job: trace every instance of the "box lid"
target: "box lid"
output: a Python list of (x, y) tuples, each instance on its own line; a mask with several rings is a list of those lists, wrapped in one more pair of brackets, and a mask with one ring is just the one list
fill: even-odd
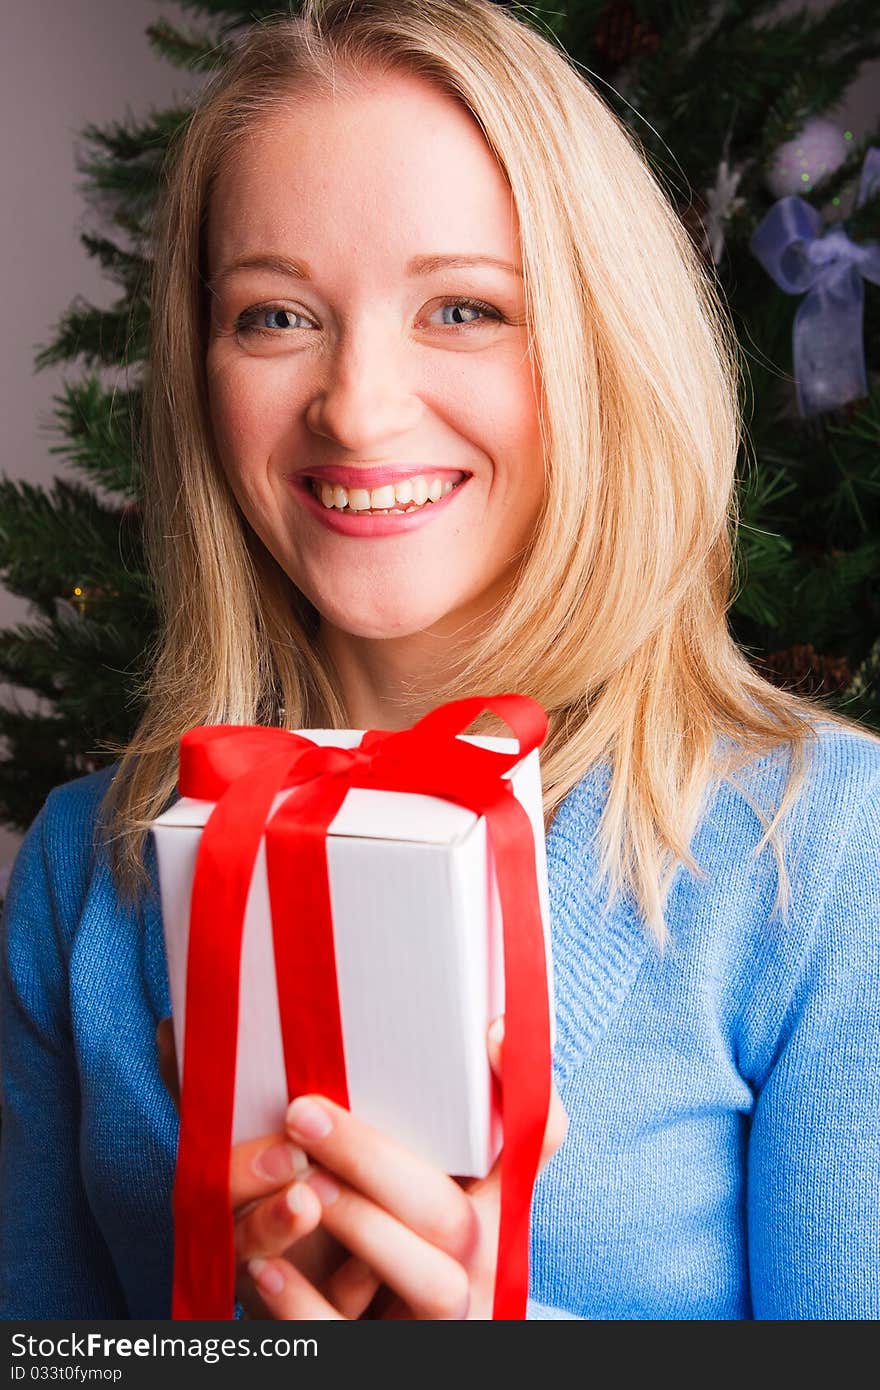
[[(416, 793), (386, 792), (352, 787), (328, 829), (328, 835), (448, 845), (464, 838), (478, 821), (477, 815), (469, 809), (436, 797)], [(153, 822), (153, 826), (203, 827), (216, 803), (192, 798), (181, 798)], [(351, 730), (304, 730), (295, 731), (320, 746), (358, 747), (365, 731)], [(519, 744), (515, 738), (473, 735), (456, 735), (462, 739), (498, 752), (515, 752)], [(537, 760), (538, 750), (534, 750), (503, 775), (508, 779), (531, 760)], [(273, 802), (270, 817), (295, 789), (281, 792)]]

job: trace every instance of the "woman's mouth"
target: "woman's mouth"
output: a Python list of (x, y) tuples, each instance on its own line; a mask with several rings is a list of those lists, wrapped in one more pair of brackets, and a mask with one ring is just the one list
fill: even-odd
[(313, 494), (325, 508), (352, 513), (372, 515), (405, 514), (439, 502), (464, 480), (466, 475), (461, 472), (457, 478), (443, 479), (426, 474), (405, 479), (395, 484), (388, 484), (369, 490), (365, 488), (348, 488), (316, 478), (307, 478)]
[(371, 489), (348, 488), (302, 474), (292, 475), (288, 480), (309, 514), (315, 517), (331, 530), (343, 535), (369, 539), (405, 534), (443, 516), (462, 492), (473, 475), (462, 473), (441, 479), (428, 473)]

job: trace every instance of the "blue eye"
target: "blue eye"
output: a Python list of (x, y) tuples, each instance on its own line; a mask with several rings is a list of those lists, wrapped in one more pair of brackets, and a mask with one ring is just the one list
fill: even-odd
[[(296, 319), (306, 320), (307, 316), (278, 305), (264, 305), (251, 307), (239, 316), (235, 324), (236, 332), (243, 336), (256, 335), (267, 337), (277, 337), (292, 328), (296, 328)], [(448, 299), (436, 307), (441, 309), (470, 310), (481, 316), (468, 321), (447, 323), (443, 326), (462, 331), (467, 331), (481, 326), (481, 319), (500, 323), (503, 317), (497, 309), (481, 301), (467, 297)], [(273, 317), (278, 321), (274, 324), (264, 322)]]
[[(246, 311), (237, 320), (236, 327), (239, 332), (246, 333), (254, 332), (270, 334), (293, 327), (296, 319), (303, 317), (294, 311), (276, 306), (258, 306)], [(257, 318), (267, 319), (275, 315), (280, 320), (277, 324), (257, 325)]]
[[(438, 307), (442, 309), (451, 308), (455, 310), (464, 309), (476, 311), (485, 318), (488, 318), (496, 322), (501, 320), (501, 314), (491, 306), (475, 299), (467, 298), (447, 300)], [(478, 319), (467, 322), (452, 323), (447, 326), (467, 329), (473, 327), (479, 326)]]

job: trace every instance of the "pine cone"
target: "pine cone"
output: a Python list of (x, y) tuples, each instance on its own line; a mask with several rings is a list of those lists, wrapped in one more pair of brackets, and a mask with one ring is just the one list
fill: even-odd
[(818, 653), (812, 644), (798, 644), (789, 648), (770, 653), (761, 661), (761, 669), (773, 683), (783, 688), (793, 688), (796, 692), (823, 697), (835, 694), (848, 688), (854, 677), (847, 658)]
[(659, 33), (637, 19), (634, 7), (628, 0), (610, 0), (599, 17), (594, 34), (594, 47), (609, 68), (619, 67), (641, 54), (655, 52), (660, 42)]

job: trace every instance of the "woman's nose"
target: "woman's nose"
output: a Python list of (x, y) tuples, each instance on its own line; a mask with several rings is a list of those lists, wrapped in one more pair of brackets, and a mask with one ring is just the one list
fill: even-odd
[(413, 361), (405, 362), (406, 348), (389, 343), (387, 334), (363, 333), (356, 339), (340, 342), (326, 367), (326, 374), (306, 408), (306, 423), (314, 433), (328, 437), (348, 451), (369, 454), (384, 441), (412, 430), (420, 421), (424, 408), (413, 373)]

